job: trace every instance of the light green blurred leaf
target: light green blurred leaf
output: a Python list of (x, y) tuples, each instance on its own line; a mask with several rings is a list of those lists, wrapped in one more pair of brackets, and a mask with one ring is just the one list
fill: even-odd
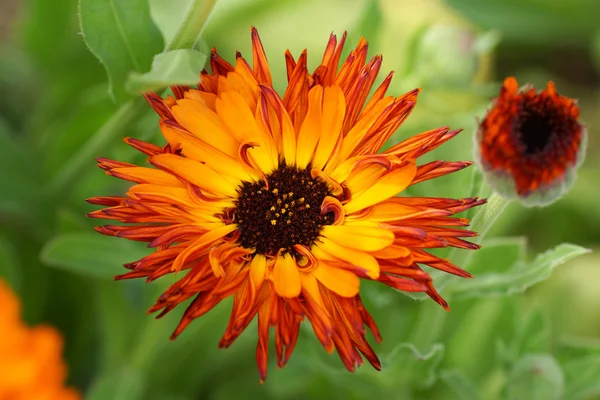
[(21, 266), (17, 257), (14, 245), (4, 237), (0, 236), (0, 277), (6, 280), (11, 288), (17, 291), (20, 289), (21, 283)]
[(485, 239), (482, 244), (482, 248), (474, 252), (469, 263), (469, 272), (474, 273), (477, 277), (477, 273), (502, 272), (509, 270), (516, 262), (523, 261), (526, 255), (527, 239), (523, 237), (501, 237), (495, 238)]
[(148, 92), (156, 92), (171, 85), (179, 85), (196, 86), (200, 80), (200, 73), (206, 60), (206, 56), (198, 51), (191, 49), (179, 49), (157, 54), (154, 58), (150, 72), (144, 74), (132, 73), (129, 77), (126, 83), (126, 87), (129, 92), (133, 94), (140, 94)]
[(561, 362), (565, 375), (565, 399), (574, 400), (580, 400), (595, 399), (600, 397), (600, 381), (598, 378), (600, 375), (600, 338), (596, 337), (564, 336), (560, 342), (559, 353), (558, 358)]
[(450, 370), (442, 370), (439, 374), (441, 380), (453, 390), (459, 399), (464, 400), (476, 400), (481, 399), (481, 395), (479, 393), (476, 385), (463, 373), (459, 370), (454, 369)]
[(147, 0), (79, 0), (79, 15), (82, 33), (85, 42), (90, 50), (103, 64), (106, 69), (109, 80), (109, 92), (114, 99), (119, 102), (125, 101), (128, 96), (124, 88), (124, 83), (131, 72), (143, 73), (149, 70), (152, 58), (165, 47), (160, 33), (150, 17), (149, 8)]
[(490, 297), (510, 295), (523, 292), (528, 288), (548, 278), (554, 268), (577, 256), (587, 253), (590, 250), (571, 244), (561, 244), (553, 249), (539, 255), (531, 263), (519, 262), (509, 271), (505, 273), (498, 273), (480, 274), (475, 279), (467, 280), (456, 280), (452, 282), (452, 289), (456, 299)]
[(581, 400), (594, 398), (600, 396), (600, 353), (588, 355), (582, 358), (571, 359), (564, 364), (564, 369), (566, 380), (565, 398), (572, 400)]
[(165, 43), (171, 43), (175, 37), (177, 32), (194, 0), (178, 0), (176, 7), (171, 0), (149, 0), (150, 14), (155, 24), (162, 33)]
[(388, 356), (383, 358), (382, 363), (382, 370), (387, 372), (381, 372), (377, 373), (387, 376), (387, 379), (393, 377), (394, 380), (400, 380), (405, 384), (412, 384), (415, 388), (423, 389), (431, 387), (437, 381), (437, 369), (444, 355), (444, 344), (439, 343), (433, 344), (429, 350), (425, 353), (420, 352), (414, 344), (405, 342), (397, 345)]
[(66, 234), (58, 236), (46, 243), (41, 252), (41, 261), (49, 266), (67, 270), (79, 274), (99, 278), (112, 278), (116, 275), (127, 272), (121, 265), (138, 259), (150, 253), (141, 244), (123, 239), (107, 237), (92, 233), (79, 233), (75, 234)]
[(563, 398), (564, 384), (564, 374), (556, 360), (550, 354), (530, 354), (525, 356), (517, 362), (510, 373), (507, 391), (507, 400), (559, 400)]
[(123, 367), (100, 376), (93, 384), (86, 396), (86, 400), (135, 400), (143, 398), (145, 386), (145, 379), (143, 375), (136, 371)]

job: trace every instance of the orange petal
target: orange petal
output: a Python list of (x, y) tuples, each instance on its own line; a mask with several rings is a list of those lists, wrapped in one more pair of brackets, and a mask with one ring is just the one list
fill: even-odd
[(343, 297), (354, 297), (359, 293), (360, 281), (358, 277), (353, 272), (339, 268), (333, 267), (322, 261), (320, 261), (318, 267), (312, 272), (315, 276), (324, 286)]
[(391, 245), (394, 241), (394, 233), (387, 229), (378, 227), (365, 226), (360, 224), (352, 225), (345, 224), (343, 225), (328, 225), (323, 227), (322, 235), (332, 240), (341, 245), (359, 250), (370, 252), (380, 250)]
[(325, 237), (321, 237), (319, 245), (314, 246), (311, 250), (318, 259), (333, 260), (341, 260), (355, 268), (363, 271), (370, 279), (378, 279), (380, 272), (380, 267), (378, 261), (371, 255), (362, 251), (343, 246)]
[(256, 254), (253, 258), (250, 263), (250, 278), (255, 286), (256, 287), (261, 286), (266, 276), (266, 270), (267, 262), (266, 257), (260, 254)]
[(299, 168), (306, 168), (313, 156), (322, 131), (322, 116), (323, 94), (323, 86), (317, 85), (310, 90), (308, 96), (308, 110), (305, 118), (300, 128), (298, 136), (298, 142), (301, 145), (297, 147), (296, 164)]
[(344, 206), (347, 215), (378, 203), (394, 196), (405, 189), (410, 184), (416, 173), (416, 165), (411, 163), (405, 166), (397, 168), (379, 178), (369, 189), (357, 194), (352, 191), (352, 199)]
[(227, 179), (206, 165), (194, 160), (171, 154), (161, 154), (151, 158), (150, 162), (159, 168), (167, 171), (201, 188), (208, 190), (213, 193), (233, 197), (237, 196), (237, 189), (239, 182), (235, 183)]
[(336, 145), (341, 144), (340, 132), (343, 122), (346, 110), (345, 96), (338, 85), (329, 86), (324, 89), (323, 100), (321, 135), (315, 153), (312, 164), (314, 168), (322, 169), (325, 165), (335, 154)]
[(272, 278), (276, 293), (280, 296), (286, 298), (291, 298), (299, 296), (301, 289), (300, 272), (299, 272), (295, 261), (289, 253), (282, 256), (279, 256), (275, 262), (273, 271)]

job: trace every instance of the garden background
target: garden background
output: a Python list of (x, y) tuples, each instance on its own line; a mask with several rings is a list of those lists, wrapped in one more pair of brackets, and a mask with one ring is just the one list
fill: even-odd
[[(258, 27), (280, 94), (285, 85), (284, 50), (289, 49), (296, 56), (307, 47), (310, 66), (316, 66), (330, 33), (348, 32), (346, 54), (362, 35), (370, 42), (369, 55), (384, 54), (381, 80), (390, 69), (396, 71), (389, 93), (398, 95), (419, 86), (422, 90), (416, 110), (394, 136), (395, 141), (438, 126), (464, 127), (464, 133), (432, 153), (431, 159), (472, 160), (473, 132), (505, 76), (515, 75), (521, 84), (531, 82), (541, 89), (552, 79), (561, 94), (579, 99), (583, 122), (589, 127), (588, 154), (573, 189), (551, 207), (528, 209), (512, 202), (483, 241), (484, 248), (471, 256), (454, 251), (451, 255), (477, 277), (468, 281), (453, 277), (437, 280), (453, 311), (449, 314), (431, 300), (419, 301), (385, 287), (363, 284), (363, 298), (382, 331), (383, 343), (373, 346), (382, 359), (383, 370), (377, 373), (367, 365), (350, 375), (336, 356), (325, 353), (305, 323), (294, 355), (282, 371), (270, 364), (268, 380), (260, 386), (254, 360), (256, 332), (252, 325), (229, 350), (217, 350), (217, 343), (226, 325), (231, 303), (227, 302), (195, 322), (175, 341), (168, 341), (183, 308), (158, 321), (144, 313), (167, 282), (113, 281), (112, 276), (125, 272), (121, 265), (148, 254), (143, 245), (103, 236), (92, 231), (97, 222), (84, 216), (95, 208), (84, 201), (93, 196), (122, 193), (126, 184), (103, 174), (95, 165), (95, 156), (140, 163), (144, 159), (121, 141), (125, 135), (161, 144), (156, 115), (137, 93), (163, 84), (160, 73), (148, 77), (153, 56), (165, 48), (189, 6), (198, 0), (80, 0), (0, 0), (0, 183), (0, 272), (22, 299), (24, 319), (30, 324), (49, 323), (63, 333), (70, 382), (90, 399), (228, 399), (232, 398), (315, 399), (600, 399), (600, 206), (600, 144), (597, 140), (600, 112), (600, 3), (596, 0), (416, 0), (218, 0), (191, 59), (177, 60), (176, 74), (189, 80), (190, 70), (213, 45), (230, 62), (237, 51), (250, 55), (250, 26)], [(464, 171), (416, 186), (410, 194), (446, 197), (489, 196), (489, 190), (479, 188), (475, 166)], [(84, 39), (109, 68), (111, 89), (104, 66), (87, 47)]]

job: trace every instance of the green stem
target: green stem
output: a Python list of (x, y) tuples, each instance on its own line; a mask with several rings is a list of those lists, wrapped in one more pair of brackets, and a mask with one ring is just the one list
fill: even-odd
[(167, 46), (165, 51), (169, 51), (179, 49), (192, 48), (198, 39), (217, 0), (195, 0), (190, 6), (180, 27), (172, 40)]
[(122, 105), (113, 116), (102, 125), (91, 137), (86, 144), (71, 157), (55, 178), (49, 183), (49, 192), (52, 196), (59, 195), (62, 193), (87, 170), (85, 167), (90, 164), (95, 157), (99, 156), (116, 137), (121, 136), (129, 128), (132, 123), (136, 121), (144, 110), (145, 103), (144, 98), (140, 97), (132, 100)]
[[(479, 234), (472, 241), (475, 243), (480, 244), (488, 232), (506, 208), (510, 200), (507, 199), (494, 192), (490, 196), (487, 201), (487, 204), (480, 208), (473, 218), (470, 225), (469, 229)], [(449, 257), (455, 264), (464, 269), (467, 268), (473, 256), (473, 251), (460, 250), (455, 248), (450, 253)]]

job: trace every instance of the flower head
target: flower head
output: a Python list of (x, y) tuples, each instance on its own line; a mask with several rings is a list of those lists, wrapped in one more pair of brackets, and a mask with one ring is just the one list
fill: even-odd
[(515, 78), (510, 77), (505, 80), (499, 96), (480, 125), (477, 137), (476, 149), (488, 183), (501, 194), (508, 197), (519, 197), (524, 205), (545, 205), (555, 200), (567, 191), (573, 184), (577, 168), (583, 160), (585, 135), (585, 127), (578, 122), (579, 110), (575, 100), (559, 95), (553, 83), (549, 82), (545, 90), (538, 92), (530, 85), (519, 89)]
[(0, 329), (2, 336), (0, 343), (0, 399), (38, 399), (75, 400), (81, 398), (75, 390), (62, 386), (66, 376), (66, 367), (61, 358), (62, 346), (62, 340), (59, 333), (52, 327), (40, 325), (32, 328), (25, 326), (20, 318), (20, 305), (18, 299), (2, 279), (0, 279)]
[(173, 87), (174, 96), (163, 99), (152, 93), (146, 97), (161, 118), (160, 126), (167, 143), (164, 148), (129, 138), (125, 141), (146, 155), (154, 169), (100, 158), (98, 163), (108, 174), (134, 182), (126, 197), (97, 197), (88, 201), (108, 207), (91, 213), (91, 217), (117, 220), (132, 225), (109, 225), (97, 228), (100, 233), (146, 242), (157, 251), (125, 266), (131, 270), (117, 279), (144, 277), (149, 281), (179, 271), (186, 273), (162, 295), (150, 310), (162, 316), (187, 299), (192, 299), (172, 337), (179, 335), (191, 321), (205, 314), (226, 297), (234, 296), (233, 311), (220, 345), (227, 348), (258, 315), (257, 363), (262, 381), (266, 378), (269, 332), (274, 326), (277, 363), (282, 367), (292, 354), (302, 322), (307, 319), (325, 350), (337, 351), (347, 369), (353, 371), (365, 358), (378, 370), (381, 364), (365, 337), (367, 326), (378, 342), (382, 338), (359, 296), (360, 279), (374, 280), (401, 291), (424, 292), (446, 308), (447, 304), (437, 293), (423, 265), (468, 278), (469, 274), (445, 260), (428, 253), (426, 249), (450, 246), (472, 250), (478, 247), (461, 238), (477, 235), (463, 228), (469, 221), (451, 216), (484, 202), (473, 197), (465, 199), (394, 197), (409, 186), (462, 169), (471, 163), (436, 161), (417, 166), (417, 158), (458, 134), (446, 127), (424, 132), (377, 153), (415, 107), (418, 89), (396, 98), (386, 94), (392, 75), (388, 75), (367, 101), (382, 62), (379, 55), (367, 62), (367, 43), (362, 39), (338, 69), (345, 37), (331, 36), (321, 63), (312, 74), (307, 69), (305, 50), (296, 61), (288, 51), (285, 56), (289, 86), (281, 97), (273, 89), (267, 59), (257, 33), (252, 29), (253, 67), (238, 52), (234, 66), (226, 62), (213, 49), (210, 60), (212, 73), (203, 72), (199, 88)]

